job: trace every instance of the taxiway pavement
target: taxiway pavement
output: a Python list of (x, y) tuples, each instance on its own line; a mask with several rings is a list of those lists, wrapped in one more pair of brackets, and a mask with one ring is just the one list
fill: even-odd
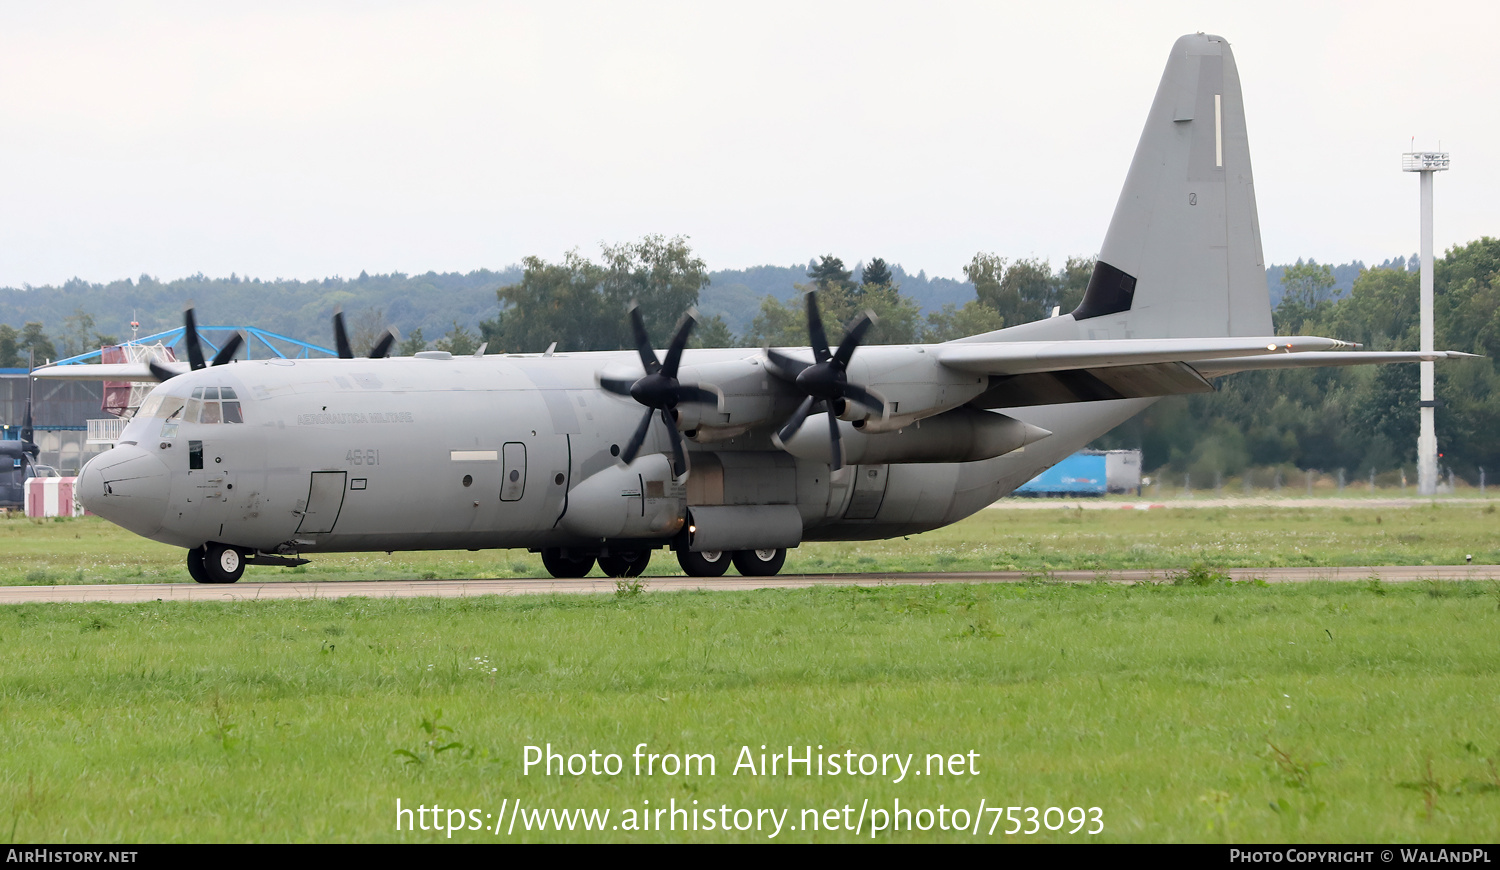
[[(289, 599), (325, 599), (358, 596), (376, 598), (439, 597), (540, 594), (614, 594), (617, 581), (606, 578), (587, 578), (579, 580), (531, 579), (413, 580), (297, 582), (293, 581), (245, 582), (223, 585), (205, 585), (193, 583), (32, 586), (0, 587), (0, 604), (43, 602), (243, 601)], [(946, 583), (1009, 583), (1035, 581), (1086, 583), (1103, 581), (1119, 583), (1170, 582), (1180, 572), (1156, 570), (1020, 572), (1016, 571), (936, 573), (927, 572), (797, 575), (762, 577), (725, 576), (721, 578), (641, 577), (642, 591), (789, 589), (813, 587), (919, 585)], [(1261, 580), (1272, 583), (1323, 581), (1357, 582), (1377, 578), (1382, 582), (1412, 582), (1426, 580), (1500, 580), (1500, 565), (1460, 565), (1456, 566), (1384, 566), (1321, 568), (1237, 568), (1224, 570), (1234, 581)]]

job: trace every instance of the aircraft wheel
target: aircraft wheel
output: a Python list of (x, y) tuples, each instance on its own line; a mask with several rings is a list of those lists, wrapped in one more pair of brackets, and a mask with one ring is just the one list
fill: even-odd
[(214, 582), (207, 573), (204, 558), (206, 547), (199, 547), (188, 550), (186, 560), (189, 573), (194, 582), (206, 584)]
[(733, 563), (742, 576), (772, 576), (778, 573), (785, 561), (786, 549), (770, 549), (768, 550), (752, 550), (738, 551), (733, 554)]
[(616, 578), (637, 577), (643, 572), (650, 560), (650, 551), (641, 550), (639, 551), (625, 551), (599, 557), (598, 562), (601, 569), (608, 577)]
[(594, 558), (572, 559), (564, 557), (560, 549), (546, 549), (540, 552), (545, 569), (556, 579), (568, 579), (581, 578), (587, 575), (594, 565)]
[(212, 543), (206, 546), (203, 558), (203, 566), (209, 583), (233, 583), (240, 579), (244, 572), (245, 567), (244, 554), (236, 548), (224, 544)]
[(677, 557), (681, 568), (688, 576), (699, 577), (718, 577), (725, 574), (731, 562), (732, 554), (723, 551), (692, 552), (685, 550), (678, 550)]

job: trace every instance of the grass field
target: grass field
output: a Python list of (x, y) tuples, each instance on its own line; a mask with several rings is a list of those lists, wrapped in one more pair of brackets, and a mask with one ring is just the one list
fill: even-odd
[[(870, 839), (870, 833), (802, 829), (803, 809), (922, 808), (1055, 807), (1102, 819), (1103, 833), (1003, 835), (1014, 823), (983, 814), (980, 833), (885, 831), (876, 840), (1335, 841), (1495, 841), (1500, 838), (1500, 588), (1483, 583), (1229, 585), (1205, 577), (1203, 585), (1044, 584), (431, 600), (366, 600), (126, 605), (23, 605), (0, 609), (0, 827), (15, 841), (427, 841), (447, 839), (442, 831), (397, 831), (396, 804), (464, 809), (496, 814), (518, 798), (529, 809), (608, 809), (618, 825), (625, 810), (683, 806), (789, 809), (780, 841)], [(763, 746), (877, 754), (966, 755), (962, 776), (766, 776), (731, 772), (742, 746)], [(454, 840), (767, 840), (770, 831), (527, 832), (524, 820), (514, 829), (455, 832)], [(623, 773), (550, 776), (524, 769), (524, 746), (549, 744), (561, 754), (619, 753)], [(715, 775), (635, 775), (630, 754), (640, 742), (656, 753), (713, 754)]]
[[(1234, 566), (1498, 562), (1495, 512), (1485, 504), (1397, 509), (992, 510), (942, 532), (873, 545), (810, 545), (795, 552), (788, 570), (1161, 568), (1177, 582), (904, 587), (387, 600), (358, 599), (207, 603), (33, 604), (0, 607), (0, 835), (12, 841), (433, 841), (450, 839), (442, 830), (397, 830), (397, 809), (441, 806), (461, 841), (600, 840), (871, 840), (871, 823), (905, 824), (875, 841), (977, 841), (1494, 842), (1500, 837), (1500, 583), (1225, 584), (1212, 568)], [(0, 583), (185, 581), (178, 552), (87, 520), (0, 522)], [(515, 552), (330, 556), (287, 578), (535, 576), (536, 558)], [(927, 775), (770, 776), (735, 768), (744, 746), (758, 759), (763, 751), (907, 757)], [(619, 754), (621, 771), (550, 776), (524, 767), (526, 747), (551, 745), (561, 755)], [(669, 808), (723, 811), (748, 830), (707, 830), (700, 814), (698, 831), (628, 829)], [(713, 756), (715, 771), (634, 773), (632, 753), (640, 743), (648, 754)], [(610, 810), (604, 830), (537, 831), (533, 810)], [(963, 756), (962, 772), (933, 775), (928, 756)], [(1011, 822), (993, 807), (1037, 807), (1037, 833), (1025, 809)]]
[[(1219, 567), (1463, 564), (1467, 554), (1478, 564), (1500, 564), (1500, 520), (1495, 503), (1437, 501), (1428, 506), (1344, 509), (1323, 507), (1169, 508), (1158, 510), (986, 510), (953, 526), (902, 540), (848, 543), (811, 543), (789, 553), (784, 573), (903, 571), (1182, 569), (1196, 563)], [(189, 581), (181, 550), (142, 539), (98, 518), (48, 520), (0, 519), (0, 585)], [(539, 557), (519, 550), (508, 551), (314, 555), (312, 564), (296, 569), (250, 568), (247, 579), (442, 579), (546, 576)], [(655, 575), (681, 575), (674, 556), (658, 550), (647, 573)]]

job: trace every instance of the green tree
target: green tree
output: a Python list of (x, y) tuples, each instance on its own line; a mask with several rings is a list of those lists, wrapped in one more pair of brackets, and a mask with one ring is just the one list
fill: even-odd
[(16, 330), (7, 324), (0, 323), (0, 368), (13, 368), (22, 366), (21, 358), (18, 353), (18, 334)]
[(1014, 306), (1015, 318), (1006, 317), (1008, 323), (1015, 324), (1033, 321), (1047, 317), (1053, 304), (1054, 294), (1053, 274), (1046, 260), (1023, 259), (1015, 262), (1007, 269), (1000, 287), (1000, 296)]
[(846, 328), (862, 313), (867, 311), (875, 317), (875, 324), (861, 342), (866, 345), (915, 343), (922, 340), (920, 308), (916, 302), (889, 285), (871, 285), (860, 288), (831, 284), (827, 289), (816, 290), (814, 285), (795, 285), (800, 294), (783, 304), (772, 296), (765, 297), (747, 338), (754, 345), (789, 346), (807, 346), (810, 341), (807, 324), (805, 293), (816, 291), (819, 311), (831, 348), (841, 341)]
[(966, 280), (974, 285), (978, 301), (996, 313), (1006, 325), (1014, 325), (1014, 322), (1006, 318), (1006, 310), (1014, 307), (1001, 298), (1001, 285), (1008, 262), (1007, 258), (1001, 257), (992, 253), (980, 252), (975, 254), (970, 263), (963, 268)]
[(889, 286), (893, 284), (893, 275), (886, 262), (880, 258), (872, 258), (863, 270), (861, 284), (866, 287), (876, 285)]
[(1435, 331), (1446, 347), (1500, 357), (1500, 240), (1485, 237), (1464, 246), (1455, 246), (1435, 265)]
[(727, 324), (720, 314), (705, 318), (700, 318), (690, 337), (689, 346), (696, 348), (727, 348), (736, 346), (735, 340)]
[[(752, 322), (750, 333), (746, 336), (748, 343), (754, 346), (806, 346), (808, 341), (804, 304), (798, 296), (784, 304), (771, 295), (766, 295), (762, 300), (760, 309)], [(794, 285), (800, 288), (806, 285)]]
[(1055, 278), (1054, 304), (1060, 308), (1060, 313), (1066, 314), (1075, 310), (1081, 303), (1097, 261), (1097, 257), (1068, 257), (1063, 267), (1060, 268)]
[(413, 356), (417, 353), (427, 349), (427, 342), (423, 337), (421, 328), (414, 328), (407, 338), (400, 343), (398, 353), (401, 356)]
[(993, 309), (981, 303), (977, 299), (968, 301), (961, 309), (951, 303), (945, 304), (941, 310), (928, 315), (923, 340), (929, 342), (942, 342), (998, 330), (1003, 327), (1003, 318)]
[(43, 331), (43, 324), (35, 321), (30, 321), (24, 324), (17, 348), (18, 356), (23, 360), (27, 359), (27, 351), (31, 352), (35, 365), (41, 365), (46, 361), (58, 358), (57, 352), (52, 342)]
[(842, 260), (830, 254), (822, 256), (821, 261), (806, 274), (820, 291), (836, 287), (850, 289), (855, 286), (851, 280), (852, 271), (845, 269)]
[(1401, 269), (1374, 269), (1362, 271), (1355, 281), (1349, 295), (1335, 304), (1326, 305), (1315, 317), (1303, 321), (1300, 325), (1304, 332), (1359, 342), (1368, 349), (1386, 350), (1401, 349), (1417, 350), (1419, 274)]
[(1053, 298), (1053, 277), (1049, 265), (1044, 261), (1025, 259), (1009, 264), (1007, 259), (990, 253), (979, 252), (964, 269), (965, 275), (975, 287), (978, 300), (996, 312), (1007, 327), (1040, 319), (1047, 315)]
[(462, 326), (455, 320), (452, 325), (452, 329), (441, 339), (435, 342), (435, 349), (449, 352), (456, 356), (472, 355), (479, 348), (479, 341), (475, 335)]
[(1310, 261), (1304, 263), (1300, 261), (1294, 265), (1286, 268), (1282, 280), (1284, 294), (1274, 313), (1275, 327), (1279, 335), (1298, 335), (1307, 321), (1323, 315), (1331, 304), (1333, 291), (1336, 281), (1331, 266)]
[[(603, 300), (598, 293), (603, 271), (574, 250), (567, 253), (561, 263), (549, 263), (537, 257), (524, 259), (525, 270), (520, 283), (500, 288), (497, 292), (503, 315), (502, 344), (507, 352), (540, 352), (555, 341), (564, 351), (615, 349), (618, 345), (618, 326), (604, 321)], [(620, 313), (616, 313), (615, 321), (622, 319)]]
[(81, 307), (77, 307), (72, 315), (65, 317), (61, 342), (64, 355), (73, 356), (87, 352), (91, 341), (96, 335), (94, 318)]
[(626, 348), (635, 346), (624, 313), (630, 304), (638, 304), (649, 334), (655, 342), (665, 345), (685, 312), (696, 304), (701, 291), (709, 282), (706, 265), (702, 259), (693, 255), (685, 237), (666, 238), (660, 235), (650, 235), (638, 242), (604, 247), (601, 290), (604, 308), (601, 316), (620, 326), (614, 347)]
[(612, 350), (635, 346), (626, 312), (630, 303), (638, 304), (652, 341), (664, 346), (683, 313), (696, 302), (700, 292), (709, 281), (705, 263), (693, 255), (684, 237), (649, 236), (639, 242), (603, 248), (603, 264), (595, 264), (575, 251), (566, 254), (562, 263), (553, 264), (536, 257), (527, 258), (521, 282), (497, 290), (501, 308), (498, 330), (503, 348), (513, 352), (538, 352), (555, 340), (561, 350)]

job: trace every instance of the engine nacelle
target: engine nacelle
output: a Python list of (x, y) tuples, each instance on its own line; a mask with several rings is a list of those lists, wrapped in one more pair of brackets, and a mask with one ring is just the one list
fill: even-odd
[[(899, 431), (870, 434), (846, 422), (839, 422), (845, 464), (951, 463), (982, 460), (1006, 454), (1050, 435), (1049, 431), (1001, 414), (964, 406), (939, 415), (916, 421)], [(817, 461), (830, 461), (827, 413), (809, 416), (794, 436), (781, 446), (794, 456)]]
[(594, 474), (569, 492), (567, 507), (560, 524), (572, 533), (601, 540), (641, 538), (659, 539), (672, 537), (683, 527), (686, 513), (686, 486), (673, 478), (670, 459), (662, 454), (639, 456), (629, 467), (611, 466)]

